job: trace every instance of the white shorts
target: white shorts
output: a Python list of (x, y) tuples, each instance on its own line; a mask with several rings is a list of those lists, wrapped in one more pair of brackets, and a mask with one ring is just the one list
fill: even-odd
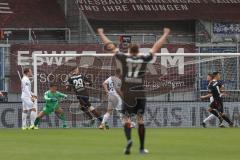
[(109, 94), (108, 99), (108, 109), (113, 109), (113, 108), (117, 110), (121, 110), (122, 108), (122, 101), (121, 97), (115, 94)]
[(21, 97), (23, 110), (29, 110), (33, 108), (36, 108), (35, 105), (36, 107), (35, 102), (33, 102), (31, 98), (27, 97)]

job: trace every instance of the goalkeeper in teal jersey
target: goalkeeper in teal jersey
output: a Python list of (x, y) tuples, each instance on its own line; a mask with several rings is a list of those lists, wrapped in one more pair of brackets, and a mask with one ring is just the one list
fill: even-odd
[(57, 91), (57, 86), (55, 84), (51, 84), (49, 90), (45, 92), (44, 97), (45, 102), (46, 102), (42, 112), (39, 113), (34, 123), (34, 126), (29, 127), (32, 129), (38, 129), (37, 127), (41, 119), (46, 115), (48, 115), (52, 113), (53, 111), (58, 117), (58, 118), (62, 120), (63, 124), (63, 128), (67, 128), (67, 126), (65, 118), (63, 111), (60, 107), (59, 105), (59, 101), (63, 98), (66, 98), (67, 96), (67, 95)]

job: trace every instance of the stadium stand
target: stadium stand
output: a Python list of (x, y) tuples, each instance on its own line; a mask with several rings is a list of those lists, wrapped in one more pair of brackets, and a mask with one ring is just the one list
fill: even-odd
[(61, 8), (57, 1), (53, 0), (50, 1), (46, 0), (36, 0), (32, 1), (24, 0), (13, 0), (9, 1), (2, 1), (8, 3), (12, 13), (4, 14), (0, 14), (0, 28), (5, 31), (11, 31), (11, 36), (9, 36), (9, 40), (14, 42), (25, 42), (37, 40), (39, 41), (44, 40), (48, 41), (59, 40), (65, 40), (65, 33), (68, 29), (65, 29), (65, 18), (64, 13)]
[(35, 0), (31, 1), (27, 0), (10, 0), (12, 1), (7, 1), (13, 13), (7, 14), (2, 14), (0, 15), (0, 19), (4, 19), (4, 20), (0, 22), (1, 29), (2, 28), (41, 28), (39, 27), (46, 28), (61, 28), (65, 27), (65, 19), (64, 14), (57, 2), (54, 0)]

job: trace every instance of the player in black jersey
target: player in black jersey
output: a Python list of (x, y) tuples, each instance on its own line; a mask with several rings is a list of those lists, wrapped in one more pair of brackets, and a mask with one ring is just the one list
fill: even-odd
[[(209, 99), (212, 95), (213, 99), (213, 100), (210, 105), (209, 112), (213, 114), (217, 117), (219, 118), (220, 122), (221, 122), (223, 118), (229, 125), (231, 127), (233, 127), (233, 122), (231, 122), (231, 121), (224, 112), (223, 104), (223, 100), (221, 92), (223, 92), (223, 85), (220, 80), (220, 73), (218, 72), (213, 72), (213, 79), (210, 83), (208, 87), (208, 90), (209, 94), (203, 97), (208, 97)], [(221, 127), (221, 124), (220, 125)]]
[(122, 112), (124, 114), (123, 118), (124, 130), (127, 140), (127, 145), (125, 149), (125, 154), (130, 154), (130, 149), (132, 145), (131, 132), (131, 119), (130, 119), (132, 115), (137, 115), (138, 131), (140, 142), (140, 153), (145, 154), (149, 152), (145, 149), (144, 150), (145, 128), (143, 118), (145, 108), (146, 100), (144, 90), (143, 82), (147, 64), (152, 60), (154, 56), (162, 46), (170, 32), (170, 29), (164, 27), (164, 33), (162, 37), (155, 43), (150, 51), (147, 55), (143, 55), (139, 54), (139, 46), (135, 44), (130, 44), (128, 54), (124, 54), (119, 52), (115, 44), (108, 39), (105, 35), (103, 29), (98, 29), (99, 35), (105, 46), (104, 45), (105, 50), (111, 53), (114, 53), (116, 58), (121, 62), (122, 66), (121, 68), (122, 72), (122, 85), (121, 89), (123, 101)]
[(77, 98), (78, 99), (80, 104), (80, 108), (92, 121), (93, 122), (94, 122), (94, 118), (97, 118), (99, 121), (100, 122), (102, 121), (102, 117), (100, 115), (91, 104), (89, 101), (89, 93), (87, 89), (86, 88), (86, 84), (91, 85), (92, 83), (90, 79), (85, 75), (80, 73), (78, 66), (75, 70), (74, 68), (72, 75), (69, 78), (66, 85), (68, 89), (69, 87), (73, 88), (76, 94)]
[[(211, 113), (212, 108), (209, 108), (208, 110), (211, 114), (206, 118), (205, 118), (201, 124), (205, 129), (206, 127), (206, 122), (211, 120), (212, 119), (216, 117), (215, 115)], [(209, 90), (209, 85), (210, 85), (213, 79), (213, 77), (212, 73), (209, 73), (207, 76), (208, 85), (207, 87)], [(209, 97), (208, 93), (207, 95), (199, 97), (202, 99), (209, 99), (210, 101), (210, 105), (212, 104), (213, 100), (213, 96)], [(221, 93), (221, 95), (223, 95), (225, 94), (221, 92), (224, 90), (223, 85), (220, 80), (219, 82), (219, 86)], [(223, 123), (222, 125), (223, 118), (221, 117), (219, 117), (220, 122), (219, 123), (219, 127), (224, 127)]]

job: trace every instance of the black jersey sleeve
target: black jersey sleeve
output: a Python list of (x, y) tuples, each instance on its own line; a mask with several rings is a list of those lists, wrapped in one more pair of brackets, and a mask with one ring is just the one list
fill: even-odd
[(209, 93), (213, 93), (216, 88), (217, 84), (217, 82), (216, 81), (212, 81), (209, 85), (208, 87), (208, 91)]
[(128, 57), (123, 53), (121, 52), (117, 52), (115, 55), (116, 59), (120, 60), (121, 62), (126, 61), (124, 60)]
[(83, 78), (84, 82), (86, 82), (90, 85), (92, 85), (92, 81), (91, 80), (88, 76), (89, 75), (84, 75)]
[(218, 80), (218, 84), (219, 88), (224, 87), (224, 82), (220, 80), (219, 82)]
[(213, 87), (214, 86), (210, 85), (208, 87), (208, 93), (212, 93)]
[(65, 84), (67, 86), (72, 85), (72, 80), (70, 76)]
[(142, 58), (144, 62), (148, 62), (152, 60), (153, 60), (153, 55), (150, 51), (148, 54), (141, 56), (141, 60)]

